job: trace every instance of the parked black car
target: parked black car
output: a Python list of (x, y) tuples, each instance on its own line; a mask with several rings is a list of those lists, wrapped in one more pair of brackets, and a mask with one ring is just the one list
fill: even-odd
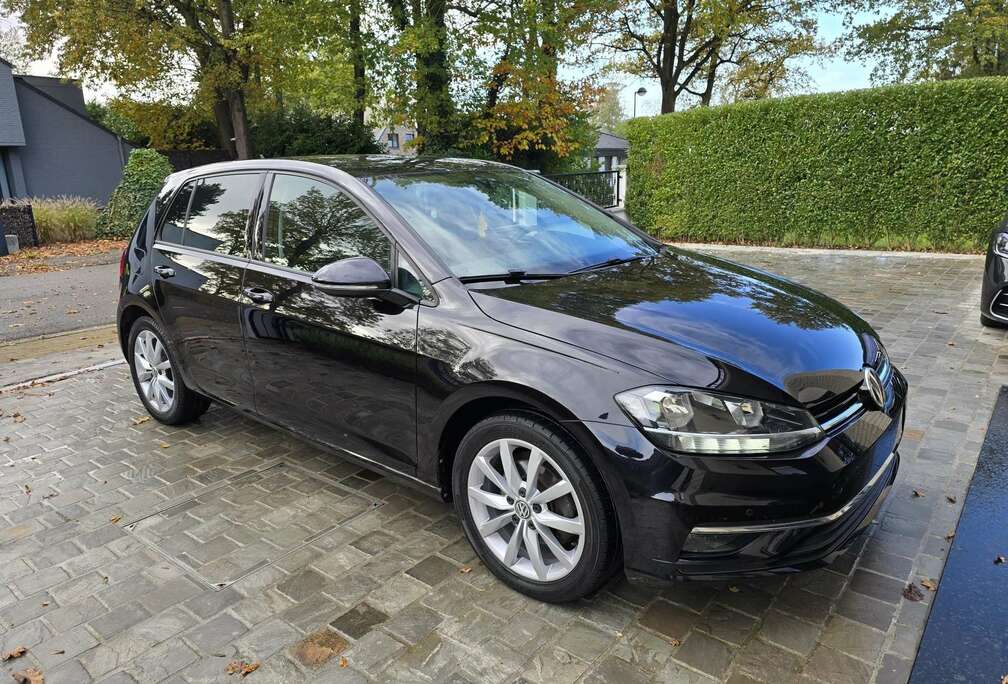
[(870, 523), (896, 476), (907, 386), (869, 324), (833, 300), (787, 280), (728, 261), (667, 247), (544, 178), (486, 161), (412, 159), (378, 156), (235, 162), (197, 168), (171, 176), (123, 254), (118, 322), (122, 348), (131, 365), (136, 389), (152, 417), (176, 425), (198, 418), (213, 399), (453, 502), (467, 535), (486, 565), (508, 585), (539, 599), (564, 602), (594, 592), (622, 565), (631, 577), (663, 580), (789, 572), (830, 561)]
[(1008, 219), (1006, 219), (992, 232), (987, 253), (981, 295), (981, 324), (992, 327), (1008, 327)]

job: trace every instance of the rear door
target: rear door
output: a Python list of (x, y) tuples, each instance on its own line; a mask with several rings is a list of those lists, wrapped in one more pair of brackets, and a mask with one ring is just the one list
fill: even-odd
[(255, 410), (265, 418), (315, 439), (407, 473), (414, 472), (416, 447), (415, 392), (417, 304), (398, 305), (371, 297), (335, 296), (312, 286), (311, 274), (332, 261), (355, 256), (371, 257), (391, 273), (396, 246), (379, 225), (346, 192), (327, 181), (301, 175), (278, 173), (272, 176), (269, 200), (261, 212), (262, 227), (256, 257), (247, 268), (242, 319), (255, 389)]
[(249, 259), (249, 226), (261, 189), (264, 173), (247, 172), (208, 176), (188, 181), (182, 186), (169, 207), (152, 250), (153, 286), (166, 333), (173, 344), (186, 381), (196, 390), (232, 405), (249, 408), (253, 405), (251, 380), (241, 334), (239, 303), (246, 264)]

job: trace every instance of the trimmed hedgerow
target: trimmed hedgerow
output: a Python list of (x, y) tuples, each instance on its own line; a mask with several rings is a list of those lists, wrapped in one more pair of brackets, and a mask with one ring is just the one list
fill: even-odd
[(1008, 210), (1008, 78), (995, 77), (898, 86), (741, 103), (712, 108), (702, 108), (630, 122), (627, 209), (630, 219), (662, 238), (681, 241), (919, 250), (982, 251), (989, 235)]
[(152, 201), (162, 187), (167, 176), (173, 172), (173, 168), (165, 156), (152, 149), (133, 149), (123, 170), (123, 178), (112, 194), (98, 221), (97, 236), (103, 238), (126, 238), (130, 236)]

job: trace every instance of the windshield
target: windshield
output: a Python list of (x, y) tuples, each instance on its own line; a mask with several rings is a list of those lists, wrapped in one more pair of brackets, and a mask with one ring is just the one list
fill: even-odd
[(441, 258), (456, 276), (462, 278), (519, 271), (527, 273), (565, 273), (613, 260), (655, 255), (655, 250), (646, 240), (601, 211), (533, 174), (509, 169), (483, 169), (474, 171), (440, 172), (393, 175), (371, 179), (374, 189), (390, 203)]

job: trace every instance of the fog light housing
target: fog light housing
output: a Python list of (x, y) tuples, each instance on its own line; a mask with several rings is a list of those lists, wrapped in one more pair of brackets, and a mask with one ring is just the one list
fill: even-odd
[(713, 534), (690, 532), (683, 546), (682, 552), (692, 554), (722, 554), (734, 552), (743, 548), (761, 535), (757, 533), (722, 534), (718, 533)]

